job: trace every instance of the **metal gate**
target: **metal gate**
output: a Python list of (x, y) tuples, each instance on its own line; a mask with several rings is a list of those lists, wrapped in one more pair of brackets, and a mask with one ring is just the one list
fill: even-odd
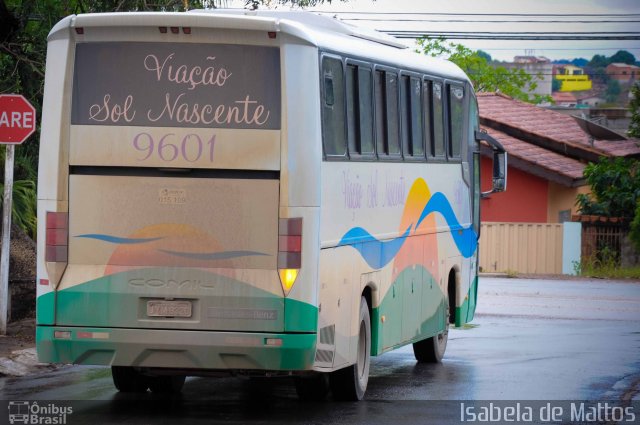
[(511, 272), (541, 274), (562, 274), (562, 266), (563, 225), (559, 223), (510, 223), (492, 222), (482, 224), (479, 251), (479, 264), (482, 272)]

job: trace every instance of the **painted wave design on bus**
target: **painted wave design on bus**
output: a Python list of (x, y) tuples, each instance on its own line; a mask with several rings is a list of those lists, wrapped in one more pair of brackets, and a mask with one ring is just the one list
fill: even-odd
[(462, 256), (469, 259), (474, 253), (476, 249), (477, 235), (472, 225), (466, 228), (461, 226), (450, 204), (445, 195), (440, 192), (436, 192), (429, 200), (416, 224), (417, 229), (425, 218), (430, 214), (434, 212), (440, 213), (444, 218), (448, 226), (455, 243)]
[(127, 238), (104, 234), (83, 234), (74, 236), (78, 238), (94, 239), (99, 240), (105, 242), (116, 244), (142, 244), (156, 241), (164, 238), (161, 237), (149, 238)]
[(182, 252), (160, 249), (159, 251), (167, 254), (179, 257), (191, 259), (202, 260), (217, 260), (230, 259), (242, 257), (253, 256), (269, 256), (269, 254), (253, 251), (228, 251), (205, 253), (186, 252)]
[(406, 199), (402, 218), (400, 231), (402, 235), (396, 238), (384, 241), (378, 239), (365, 229), (361, 227), (355, 227), (346, 232), (341, 239), (337, 246), (351, 246), (358, 251), (369, 266), (375, 269), (380, 269), (392, 261), (402, 249), (409, 236), (414, 235), (429, 216), (430, 220), (429, 226), (434, 227), (433, 213), (439, 213), (445, 220), (455, 244), (461, 255), (467, 259), (475, 253), (478, 237), (472, 226), (466, 228), (461, 225), (449, 201), (443, 193), (439, 192), (431, 194), (427, 184), (422, 178), (418, 178), (414, 182)]
[(364, 229), (360, 227), (350, 229), (342, 238), (339, 245), (353, 245), (360, 253), (370, 267), (377, 269), (384, 267), (387, 264), (395, 257), (402, 247), (411, 230), (411, 226), (406, 229), (404, 234), (398, 238), (387, 241), (380, 241)]
[(152, 266), (211, 267), (213, 261), (216, 267), (226, 267), (233, 268), (235, 264), (227, 261), (273, 256), (270, 254), (253, 250), (225, 250), (218, 240), (206, 232), (191, 225), (174, 223), (161, 223), (143, 227), (124, 237), (108, 234), (82, 234), (74, 236), (78, 238), (91, 239), (98, 241), (117, 245), (107, 262), (106, 274), (110, 274), (116, 270), (118, 266)]

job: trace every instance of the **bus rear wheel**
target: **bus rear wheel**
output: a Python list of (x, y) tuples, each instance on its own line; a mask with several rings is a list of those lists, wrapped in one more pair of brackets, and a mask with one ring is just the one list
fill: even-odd
[(147, 391), (148, 387), (148, 378), (132, 367), (118, 366), (112, 366), (111, 368), (114, 385), (120, 392), (129, 393), (142, 393)]
[(371, 327), (369, 309), (366, 299), (362, 296), (360, 304), (360, 313), (357, 356), (356, 363), (352, 365), (334, 372), (330, 373), (330, 384), (334, 399), (344, 401), (356, 401), (361, 400), (364, 396), (368, 382), (370, 363), (371, 341)]
[(294, 381), (297, 394), (300, 399), (306, 401), (320, 401), (326, 399), (329, 392), (329, 383), (327, 373), (319, 373), (311, 376), (297, 376)]
[(162, 394), (176, 394), (181, 392), (185, 382), (185, 375), (161, 375), (159, 376), (151, 376), (147, 378), (148, 380), (149, 388), (153, 393)]
[(442, 361), (445, 353), (448, 339), (449, 321), (449, 312), (448, 301), (445, 316), (445, 327), (444, 331), (430, 338), (413, 343), (414, 356), (419, 363), (438, 363)]

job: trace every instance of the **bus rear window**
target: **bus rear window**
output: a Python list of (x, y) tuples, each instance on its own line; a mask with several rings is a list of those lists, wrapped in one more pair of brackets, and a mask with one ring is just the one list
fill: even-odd
[[(277, 47), (214, 44), (121, 42), (79, 43), (76, 48), (73, 88), (71, 124), (78, 125), (260, 129), (281, 129), (280, 55)], [(260, 70), (260, 78), (256, 78), (254, 70)]]
[[(195, 43), (95, 42), (75, 45), (75, 55), (69, 141), (69, 166), (80, 166), (172, 168), (279, 170), (280, 166), (281, 86), (280, 48), (276, 47)], [(260, 78), (256, 78), (256, 70), (260, 70)], [(244, 154), (258, 151), (260, 155)]]

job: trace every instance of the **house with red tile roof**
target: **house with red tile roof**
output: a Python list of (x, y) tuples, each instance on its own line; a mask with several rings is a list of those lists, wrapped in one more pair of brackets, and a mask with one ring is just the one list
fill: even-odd
[[(513, 99), (505, 95), (493, 93), (478, 93), (478, 99), (481, 129), (486, 131), (503, 145), (508, 153), (508, 184), (506, 192), (494, 194), (482, 200), (481, 217), (483, 221), (552, 223), (570, 220), (571, 215), (577, 213), (575, 202), (577, 193), (589, 193), (589, 188), (583, 176), (584, 167), (590, 162), (598, 161), (602, 157), (624, 156), (640, 158), (640, 148), (637, 140), (626, 138), (617, 141), (594, 139), (583, 131), (573, 117)], [(482, 146), (482, 159), (483, 191), (489, 190), (492, 181), (485, 176), (491, 176), (491, 153), (488, 146)]]
[(554, 103), (559, 106), (571, 107), (575, 107), (578, 102), (576, 96), (571, 92), (553, 92), (552, 96)]
[(640, 79), (640, 67), (624, 63), (612, 63), (607, 66), (605, 71), (609, 77), (618, 81), (622, 83), (632, 83)]

